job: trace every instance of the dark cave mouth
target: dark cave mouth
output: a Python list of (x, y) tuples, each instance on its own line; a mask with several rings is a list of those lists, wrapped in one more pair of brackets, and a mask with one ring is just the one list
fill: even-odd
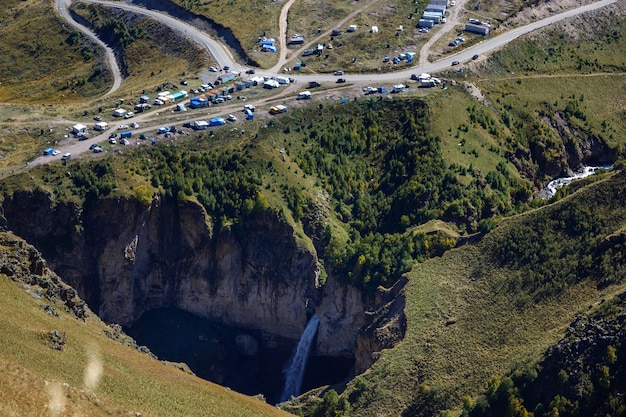
[[(145, 345), (162, 360), (186, 363), (197, 376), (247, 395), (262, 394), (268, 403), (275, 404), (280, 396), (284, 385), (283, 370), (288, 363), (297, 342), (277, 338), (262, 332), (236, 328), (198, 317), (176, 308), (153, 309), (145, 313), (130, 327), (125, 329), (126, 333), (133, 337), (139, 345)], [(302, 393), (320, 386), (336, 384), (346, 380), (353, 372), (355, 361), (354, 357), (333, 357), (316, 355), (313, 349), (309, 358), (302, 385)]]

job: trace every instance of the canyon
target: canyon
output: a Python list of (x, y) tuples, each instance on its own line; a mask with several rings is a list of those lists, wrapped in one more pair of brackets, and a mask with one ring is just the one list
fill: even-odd
[[(15, 233), (36, 247), (53, 271), (72, 287), (97, 315), (107, 323), (117, 323), (130, 330), (144, 316), (169, 309), (233, 329), (236, 349), (244, 356), (255, 357), (259, 351), (267, 353), (259, 361), (284, 361), (300, 337), (309, 318), (315, 313), (321, 320), (311, 353), (314, 361), (340, 360), (331, 366), (342, 370), (342, 375), (333, 375), (328, 383), (336, 383), (368, 368), (376, 358), (377, 350), (390, 347), (403, 336), (403, 326), (388, 323), (401, 323), (402, 308), (386, 308), (387, 304), (397, 305), (398, 291), (384, 292), (384, 296), (368, 299), (355, 287), (342, 283), (330, 273), (324, 284), (320, 282), (320, 262), (313, 245), (304, 245), (292, 227), (271, 210), (249, 216), (240, 224), (218, 227), (200, 204), (194, 201), (181, 202), (157, 196), (147, 206), (132, 197), (103, 198), (87, 197), (82, 203), (56, 200), (46, 191), (34, 190), (5, 195), (2, 204), (2, 227)], [(219, 377), (201, 370), (197, 374), (220, 383), (231, 372), (220, 368)], [(264, 388), (244, 383), (250, 393)], [(159, 346), (147, 346), (159, 355)], [(177, 326), (190, 322), (184, 317)], [(209, 340), (219, 336), (202, 336)], [(375, 314), (378, 307), (383, 313)], [(155, 331), (162, 331), (158, 324)]]

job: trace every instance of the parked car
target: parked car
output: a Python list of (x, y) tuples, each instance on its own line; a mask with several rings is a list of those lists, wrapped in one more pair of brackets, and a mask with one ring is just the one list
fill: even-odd
[(109, 139), (116, 138), (118, 136), (117, 133), (112, 133), (109, 135)]
[(248, 69), (247, 71), (246, 69), (246, 74), (255, 74), (255, 70), (253, 69)]
[(92, 150), (98, 146), (98, 145), (99, 144), (95, 143), (91, 145), (90, 144), (89, 150)]
[(53, 150), (52, 155), (55, 156), (61, 153), (60, 152), (59, 150), (58, 150)]
[(113, 144), (117, 144), (117, 142), (115, 138), (111, 138), (110, 140), (109, 138), (109, 143), (115, 145)]
[(124, 130), (129, 128), (129, 126), (124, 124), (125, 125), (122, 125), (118, 126), (117, 130)]
[(61, 158), (63, 160), (67, 160), (71, 158), (71, 153), (68, 152), (68, 153), (63, 154)]
[(454, 66), (459, 65), (460, 63), (459, 61), (455, 60), (454, 62), (453, 60), (451, 65)]
[(214, 66), (212, 66), (208, 69), (212, 72), (216, 72), (218, 71), (216, 67)]
[(345, 83), (346, 81), (346, 79), (344, 78), (338, 78), (336, 82), (339, 83)]
[(94, 120), (99, 122), (100, 121), (102, 120), (101, 116), (94, 116)]
[(335, 71), (334, 74), (336, 76), (340, 76), (344, 75), (344, 72), (339, 70), (340, 71)]
[(474, 60), (478, 59), (479, 56), (480, 55), (476, 54), (472, 56), (472, 60)]
[(318, 82), (314, 81), (310, 81), (308, 85), (309, 89), (310, 88), (320, 87), (322, 85)]
[(229, 114), (227, 118), (227, 120), (231, 121), (232, 122), (236, 122), (237, 120), (236, 116), (232, 114)]
[(230, 69), (230, 67), (228, 66), (224, 66), (223, 69), (225, 71), (229, 71)]
[(140, 134), (139, 137), (139, 139), (144, 140), (148, 139), (147, 138), (145, 134)]

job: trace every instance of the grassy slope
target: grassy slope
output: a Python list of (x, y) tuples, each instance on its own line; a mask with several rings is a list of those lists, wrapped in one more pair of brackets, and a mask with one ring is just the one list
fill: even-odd
[(258, 62), (264, 67), (270, 67), (276, 63), (277, 54), (267, 53), (261, 53), (256, 39), (265, 33), (267, 37), (278, 38), (278, 21), (283, 2), (274, 2), (259, 0), (216, 0), (212, 1), (188, 0), (172, 0), (172, 2), (196, 14), (205, 16), (231, 30), (242, 46), (248, 53), (250, 57)]
[(101, 63), (103, 57), (94, 45), (78, 37), (72, 40), (71, 33), (53, 11), (52, 3), (46, 2), (9, 0), (4, 2), (0, 16), (0, 37), (4, 40), (0, 44), (0, 102), (54, 103), (73, 102), (105, 93), (113, 79)]
[(144, 34), (125, 47), (123, 60), (128, 74), (123, 84), (122, 93), (131, 91), (138, 92), (155, 88), (164, 82), (170, 81), (177, 84), (180, 79), (194, 77), (186, 73), (192, 74), (207, 67), (209, 56), (205, 50), (194, 43), (188, 41), (176, 32), (171, 31), (168, 27), (145, 17), (103, 7), (92, 5), (79, 4), (74, 8), (75, 12), (98, 28), (108, 21), (117, 19), (123, 21), (126, 27), (130, 29), (137, 27), (142, 29)]
[[(556, 296), (533, 300), (526, 290), (517, 287), (529, 274), (524, 267), (514, 268), (501, 264), (495, 255), (501, 243), (517, 228), (535, 228), (547, 218), (572, 209), (573, 203), (593, 205), (593, 201), (603, 201), (595, 209), (604, 226), (592, 240), (597, 243), (605, 236), (624, 227), (626, 214), (618, 204), (611, 204), (608, 195), (621, 192), (624, 182), (624, 174), (593, 184), (557, 204), (506, 220), (494, 231), (478, 243), (447, 252), (442, 258), (431, 260), (418, 266), (409, 275), (409, 283), (406, 288), (408, 329), (405, 339), (395, 349), (385, 352), (369, 372), (361, 377), (374, 392), (366, 390), (357, 403), (358, 415), (378, 415), (379, 410), (398, 415), (393, 411), (409, 407), (409, 415), (428, 415), (442, 409), (458, 407), (462, 396), (473, 395), (485, 388), (488, 378), (505, 373), (510, 369), (539, 359), (547, 347), (556, 342), (575, 315), (600, 302), (603, 298), (625, 290), (624, 282), (599, 290), (595, 284), (600, 277), (588, 274)], [(577, 238), (568, 233), (558, 233), (556, 238), (566, 247)]]
[[(0, 384), (4, 387), (0, 392), (0, 414), (7, 416), (23, 416), (78, 415), (86, 416), (127, 415), (128, 411), (140, 412), (145, 416), (204, 416), (209, 415), (232, 416), (277, 416), (286, 414), (258, 400), (209, 383), (112, 340), (106, 337), (103, 332), (107, 327), (93, 315), (84, 322), (64, 312), (58, 317), (49, 316), (41, 307), (48, 302), (32, 296), (20, 285), (0, 274), (0, 327), (4, 336), (0, 339)], [(98, 357), (104, 368), (99, 384), (93, 389), (86, 388), (84, 381), (86, 367), (92, 357)], [(53, 328), (67, 333), (67, 341), (64, 351), (52, 350), (47, 335)], [(65, 404), (65, 412), (51, 412), (53, 393), (58, 393), (57, 404)]]

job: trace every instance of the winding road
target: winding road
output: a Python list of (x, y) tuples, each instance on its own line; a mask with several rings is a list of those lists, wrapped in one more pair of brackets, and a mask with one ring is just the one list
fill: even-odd
[[(423, 62), (422, 57), (417, 65), (408, 67), (401, 71), (379, 74), (345, 74), (348, 80), (354, 82), (389, 82), (406, 80), (413, 73), (435, 73), (448, 69), (453, 61), (468, 61), (474, 54), (483, 55), (493, 51), (505, 45), (523, 35), (561, 20), (601, 8), (614, 3), (619, 0), (600, 0), (593, 3), (575, 8), (517, 28), (504, 32), (454, 54), (433, 62)], [(241, 71), (245, 68), (237, 62), (230, 50), (218, 41), (193, 26), (161, 12), (150, 10), (137, 6), (122, 3), (103, 0), (82, 0), (86, 2), (125, 10), (151, 17), (182, 33), (207, 49), (221, 67), (228, 66), (235, 71)], [(271, 69), (256, 71), (261, 75), (274, 76), (278, 74), (286, 59), (287, 50), (286, 45), (287, 17), (289, 8), (295, 0), (289, 0), (281, 10), (280, 35), (281, 52), (279, 63)], [(59, 11), (64, 11), (62, 17), (91, 38), (101, 42), (97, 37), (86, 28), (73, 21), (67, 9), (68, 3), (72, 0), (55, 0)], [(313, 75), (291, 74), (293, 78), (299, 81), (335, 81), (336, 77), (330, 74), (317, 74)], [(343, 19), (344, 23), (353, 15), (372, 5), (372, 1)], [(459, 13), (462, 5), (458, 3), (455, 13)], [(427, 51), (422, 51), (421, 56), (427, 56)], [(119, 69), (111, 69), (115, 73), (119, 73)], [(318, 38), (326, 35), (322, 34)], [(447, 27), (452, 28), (451, 24)]]
[[(565, 19), (610, 5), (619, 0), (599, 0), (599, 1), (567, 11), (497, 35), (457, 53), (434, 62), (425, 62), (421, 58), (418, 64), (401, 71), (379, 74), (346, 74), (345, 78), (352, 84), (362, 84), (382, 82), (404, 82), (414, 73), (436, 73), (450, 68), (453, 61), (469, 61), (474, 54), (483, 55), (499, 48), (525, 34)], [(208, 50), (221, 67), (228, 65), (234, 71), (242, 71), (246, 68), (236, 62), (231, 51), (219, 42), (193, 26), (163, 13), (123, 3), (103, 0), (81, 0), (90, 3), (99, 4), (103, 6), (121, 9), (153, 18), (175, 30), (179, 31)], [(107, 60), (114, 77), (113, 85), (106, 95), (110, 95), (121, 86), (122, 78), (112, 50), (87, 28), (74, 21), (69, 11), (71, 0), (54, 0), (59, 13), (68, 23), (103, 47), (106, 52)], [(287, 58), (286, 38), (288, 10), (295, 0), (289, 0), (284, 6), (281, 13), (280, 32), (281, 55), (278, 64), (269, 70), (258, 70), (257, 75), (272, 76), (279, 74)], [(89, 151), (89, 145), (107, 140), (110, 130), (84, 141), (73, 141), (67, 145), (60, 147), (62, 153), (69, 152), (76, 155)], [(132, 121), (149, 123), (141, 128), (133, 130), (134, 133), (152, 132), (162, 121), (158, 119), (158, 111), (136, 116)], [(330, 74), (305, 75), (292, 73), (291, 76), (298, 81), (336, 82), (337, 77)], [(29, 167), (50, 163), (59, 159), (46, 156), (41, 156), (28, 163)], [(374, 4), (376, 0), (372, 0), (346, 17), (339, 24), (345, 23), (353, 16)], [(222, 114), (240, 108), (240, 104), (226, 104), (217, 109)], [(451, 30), (453, 25), (449, 24), (446, 28), (440, 28), (440, 34)], [(456, 8), (461, 9), (463, 0), (458, 0)], [(313, 42), (328, 34), (324, 33), (319, 35)], [(284, 90), (280, 95), (284, 96), (291, 90)], [(427, 51), (423, 50), (420, 55), (427, 56)], [(300, 54), (300, 50), (293, 52)]]
[(109, 91), (104, 95), (107, 96), (115, 92), (121, 87), (122, 81), (122, 76), (114, 54), (113, 50), (94, 33), (89, 29), (75, 21), (72, 17), (69, 8), (71, 4), (71, 0), (55, 0), (55, 4), (58, 12), (62, 19), (66, 21), (70, 25), (92, 40), (104, 50), (107, 64), (108, 65), (113, 76), (113, 84)]

